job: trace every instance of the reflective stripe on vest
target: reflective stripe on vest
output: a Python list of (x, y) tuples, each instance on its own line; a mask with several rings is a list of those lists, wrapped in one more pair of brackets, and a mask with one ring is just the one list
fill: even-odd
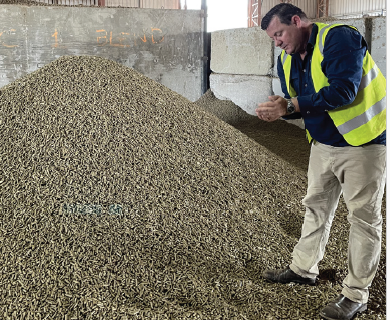
[[(372, 140), (381, 134), (386, 128), (386, 80), (367, 50), (363, 62), (363, 71), (362, 78), (357, 95), (352, 103), (330, 111), (328, 112), (338, 130), (350, 145), (359, 146)], [(322, 71), (321, 63), (323, 59), (323, 53), (326, 36), (331, 28), (341, 25), (340, 24), (330, 25), (320, 23), (316, 23), (318, 27), (318, 32), (315, 47), (314, 45), (311, 67), (312, 78), (315, 90), (317, 92), (324, 87), (329, 85), (327, 77)], [(291, 56), (286, 54), (283, 50), (281, 56), (287, 89), (291, 97), (297, 96), (290, 82), (291, 68)], [(312, 140), (310, 133), (306, 129), (309, 142)], [(356, 28), (349, 26), (350, 27), (356, 30)]]
[(286, 84), (289, 94), (291, 98), (296, 97), (297, 95), (294, 89), (291, 84), (290, 80), (291, 68), (291, 56), (289, 55), (283, 50), (281, 54), (281, 60), (283, 67), (285, 78)]

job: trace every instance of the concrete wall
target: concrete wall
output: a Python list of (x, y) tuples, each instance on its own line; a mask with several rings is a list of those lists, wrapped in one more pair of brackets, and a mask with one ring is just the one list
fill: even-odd
[(125, 8), (80, 7), (0, 5), (0, 87), (5, 85), (64, 55), (94, 55), (108, 58), (135, 69), (193, 101), (197, 100), (202, 94), (202, 79), (204, 70), (203, 49), (203, 20), (202, 11)]
[[(227, 30), (212, 32), (211, 37), (211, 60), (210, 65), (212, 73), (210, 77), (210, 88), (216, 97), (223, 100), (230, 100), (251, 115), (256, 115), (255, 110), (259, 102), (268, 101), (268, 96), (274, 94), (283, 95), (277, 73), (276, 64), (277, 58), (281, 52), (280, 48), (275, 48), (273, 42), (259, 26), (251, 28)], [(332, 20), (327, 23), (342, 23), (355, 26), (365, 37), (369, 45), (371, 54), (384, 75), (386, 76), (386, 17), (340, 20)], [(296, 125), (302, 126), (302, 121), (292, 121)]]

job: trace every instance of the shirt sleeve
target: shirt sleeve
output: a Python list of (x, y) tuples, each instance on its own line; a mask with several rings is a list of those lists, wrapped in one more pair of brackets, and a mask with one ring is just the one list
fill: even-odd
[(277, 71), (279, 79), (281, 84), (281, 88), (284, 94), (284, 96), (286, 99), (290, 99), (291, 98), (289, 94), (287, 89), (285, 77), (282, 64), (281, 61), (281, 57), (280, 54), (277, 60)]
[(315, 115), (347, 105), (353, 102), (357, 94), (361, 79), (363, 70), (363, 60), (367, 49), (367, 45), (364, 39), (358, 31), (346, 26), (341, 26), (332, 28), (327, 35), (324, 46), (324, 58), (321, 64), (322, 70), (328, 79), (329, 85), (323, 88), (316, 93), (310, 95), (297, 97), (302, 115)]

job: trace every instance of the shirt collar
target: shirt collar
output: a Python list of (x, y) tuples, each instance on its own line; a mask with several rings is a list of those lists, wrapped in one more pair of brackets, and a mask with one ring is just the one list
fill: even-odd
[(317, 24), (313, 23), (313, 25), (311, 33), (307, 46), (307, 51), (312, 51), (315, 45), (316, 41), (317, 34), (318, 32), (318, 28)]

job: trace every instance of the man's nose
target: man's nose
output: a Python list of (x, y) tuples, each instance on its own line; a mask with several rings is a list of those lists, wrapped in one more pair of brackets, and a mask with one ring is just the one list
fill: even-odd
[(275, 45), (276, 47), (280, 47), (282, 43), (283, 42), (279, 40), (275, 40)]

